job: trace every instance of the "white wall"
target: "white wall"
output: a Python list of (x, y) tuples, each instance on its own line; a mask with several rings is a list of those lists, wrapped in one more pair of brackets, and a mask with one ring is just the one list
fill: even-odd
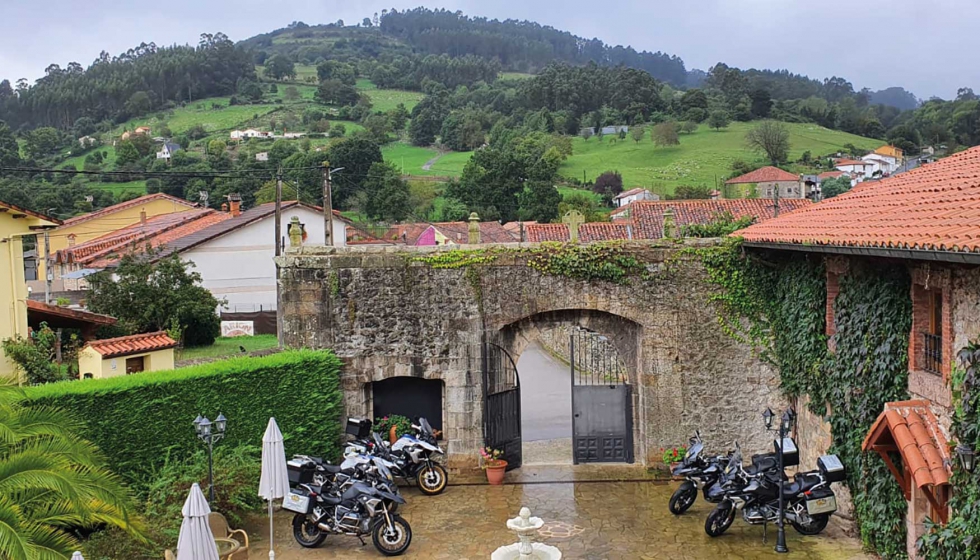
[[(218, 298), (227, 300), (227, 310), (249, 311), (262, 309), (276, 309), (276, 289), (274, 255), (274, 215), (266, 218), (200, 245), (181, 254), (183, 260), (194, 262), (196, 271), (202, 275), (202, 284)], [(282, 234), (288, 247), (288, 222), (296, 215), (305, 226), (308, 235), (306, 243), (322, 245), (324, 226), (323, 215), (307, 208), (286, 208), (282, 214)], [(333, 222), (334, 238), (339, 247), (346, 243), (346, 223), (335, 217)]]

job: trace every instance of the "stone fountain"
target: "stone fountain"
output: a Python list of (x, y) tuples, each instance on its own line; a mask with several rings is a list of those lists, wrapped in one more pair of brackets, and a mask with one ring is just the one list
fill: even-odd
[(543, 519), (536, 517), (531, 517), (528, 507), (522, 507), (517, 517), (507, 520), (506, 524), (507, 528), (517, 533), (520, 542), (499, 548), (492, 553), (491, 560), (559, 560), (563, 557), (561, 551), (555, 547), (539, 543), (532, 543), (531, 538), (544, 524)]

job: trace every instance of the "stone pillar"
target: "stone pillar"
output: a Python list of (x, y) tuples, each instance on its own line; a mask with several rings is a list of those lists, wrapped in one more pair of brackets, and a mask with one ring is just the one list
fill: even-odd
[(675, 233), (675, 227), (674, 212), (673, 208), (668, 207), (664, 212), (662, 237), (665, 239), (673, 238)]
[(290, 220), (288, 228), (288, 232), (290, 247), (301, 247), (303, 240), (303, 226), (300, 222), (298, 216), (293, 216)]
[(469, 217), (468, 243), (472, 245), (481, 244), (481, 234), (479, 224), (479, 217), (476, 212), (472, 212)]
[(569, 241), (572, 243), (579, 243), (579, 227), (585, 220), (584, 215), (580, 212), (576, 210), (569, 210), (563, 217), (562, 222), (567, 225), (569, 232)]

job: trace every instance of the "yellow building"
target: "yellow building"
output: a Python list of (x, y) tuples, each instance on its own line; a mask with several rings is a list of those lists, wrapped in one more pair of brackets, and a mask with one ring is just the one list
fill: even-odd
[[(28, 334), (27, 302), (28, 294), (25, 276), (22, 238), (26, 236), (33, 236), (40, 230), (58, 226), (61, 222), (55, 219), (0, 201), (0, 305), (3, 309), (0, 313), (0, 341), (19, 336), (27, 338)], [(2, 348), (0, 348), (0, 375), (8, 376), (14, 373), (14, 364), (4, 356)]]
[(879, 155), (888, 156), (892, 157), (896, 159), (896, 163), (901, 163), (903, 160), (903, 150), (892, 145), (885, 145), (875, 150), (874, 153)]
[(79, 376), (84, 379), (93, 378), (98, 379), (151, 371), (168, 370), (174, 369), (174, 349), (178, 344), (164, 332), (158, 332), (92, 341), (88, 342), (79, 352)]
[[(65, 220), (61, 226), (51, 231), (49, 235), (49, 252), (52, 257), (60, 250), (97, 238), (155, 216), (193, 210), (196, 205), (187, 201), (161, 193), (157, 193), (144, 196), (79, 216)], [(43, 258), (44, 249), (42, 236), (38, 236), (38, 266), (38, 280), (30, 285), (36, 290), (43, 290), (47, 264)], [(63, 291), (64, 287), (58, 270), (56, 268), (52, 287), (52, 291)]]

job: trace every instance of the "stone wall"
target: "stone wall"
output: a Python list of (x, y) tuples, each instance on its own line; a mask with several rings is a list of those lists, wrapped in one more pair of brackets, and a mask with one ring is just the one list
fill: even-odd
[[(659, 448), (682, 443), (699, 428), (711, 449), (725, 450), (737, 439), (748, 453), (768, 450), (772, 440), (762, 427), (759, 415), (764, 408), (785, 406), (778, 390), (778, 376), (749, 349), (722, 333), (708, 298), (712, 289), (696, 256), (680, 252), (684, 244), (673, 242), (633, 242), (624, 247), (648, 267), (648, 278), (624, 285), (546, 275), (529, 266), (518, 245), (498, 246), (495, 261), (467, 268), (434, 268), (413, 258), (447, 250), (443, 247), (358, 247), (342, 248), (306, 247), (291, 250), (280, 259), (284, 341), (287, 347), (333, 348), (346, 364), (343, 380), (348, 414), (371, 414), (370, 383), (396, 376), (414, 376), (445, 381), (444, 424), (451, 460), (459, 464), (473, 462), (482, 443), (482, 384), (477, 345), (484, 334), (502, 344), (517, 362), (523, 349), (544, 330), (562, 326), (585, 326), (609, 337), (624, 361), (634, 392), (635, 457), (646, 463), (659, 462)], [(712, 241), (687, 241), (688, 245), (707, 245)]]

